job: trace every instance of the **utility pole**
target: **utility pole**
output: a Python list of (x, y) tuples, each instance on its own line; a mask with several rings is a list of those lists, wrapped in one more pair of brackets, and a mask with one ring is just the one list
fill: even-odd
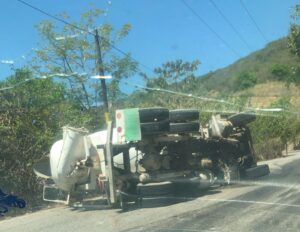
[(106, 82), (104, 78), (104, 77), (105, 73), (104, 73), (102, 57), (100, 43), (100, 39), (97, 28), (96, 30), (95, 28), (95, 38), (97, 54), (97, 66), (99, 74), (103, 77), (102, 79), (101, 77), (101, 82), (102, 94), (105, 111), (105, 117), (106, 125), (108, 122), (110, 117), (109, 114), (109, 110), (107, 93)]

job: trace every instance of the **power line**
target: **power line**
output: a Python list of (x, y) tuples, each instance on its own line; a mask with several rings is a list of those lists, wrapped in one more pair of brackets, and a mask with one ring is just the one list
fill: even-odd
[(226, 42), (212, 27), (197, 13), (185, 0), (181, 0), (184, 5), (206, 26), (218, 39), (222, 41), (225, 45), (226, 46), (239, 58), (241, 58), (241, 55)]
[(241, 41), (243, 41), (243, 42), (250, 51), (251, 49), (251, 48), (249, 44), (247, 42), (239, 32), (230, 21), (221, 10), (216, 4), (213, 0), (210, 0), (211, 3), (214, 7), (219, 13), (222, 17), (228, 24), (236, 34), (237, 34)]
[(124, 81), (125, 84), (130, 85), (137, 88), (148, 90), (152, 91), (163, 92), (176, 95), (193, 98), (199, 99), (205, 101), (216, 102), (231, 105), (237, 105), (235, 104), (222, 99), (218, 99), (205, 97), (197, 96), (196, 95), (179, 92), (174, 91), (161, 88), (154, 88), (143, 86), (137, 84), (133, 84), (127, 81)]
[[(19, 2), (41, 13), (55, 20), (72, 27), (80, 31), (83, 31), (92, 35), (95, 36), (95, 35), (92, 31), (82, 28), (67, 21), (51, 14), (41, 9), (26, 2), (22, 0), (16, 0)], [(122, 54), (122, 55), (127, 56), (128, 54), (113, 44), (105, 38), (101, 36), (98, 36), (107, 43), (115, 50)], [(146, 69), (152, 72), (152, 69), (150, 68), (146, 65), (142, 63), (135, 59), (136, 58), (131, 57), (131, 60), (135, 61)]]
[(12, 60), (1, 60), (0, 62), (1, 64), (14, 65), (14, 61)]
[[(61, 73), (57, 73), (49, 75), (43, 75), (39, 77), (33, 78), (28, 78), (23, 81), (20, 82), (13, 85), (1, 88), (0, 87), (0, 92), (8, 90), (13, 89), (30, 81), (37, 80), (43, 80), (48, 78), (57, 77), (63, 77), (78, 76), (85, 76), (88, 74), (84, 73), (79, 73), (76, 72), (68, 74)], [(89, 78), (84, 79), (86, 80)]]
[(55, 20), (60, 21), (60, 22), (68, 25), (79, 30), (84, 31), (93, 35), (93, 33), (85, 29), (83, 29), (60, 18), (49, 13), (48, 13), (45, 11), (26, 2), (22, 0), (16, 0), (19, 2), (39, 12)]
[(127, 81), (123, 82), (128, 85), (130, 85), (137, 88), (151, 91), (162, 92), (166, 93), (180, 96), (193, 98), (198, 99), (203, 101), (220, 103), (223, 104), (225, 104), (233, 106), (241, 106), (223, 99), (219, 99), (213, 98), (205, 97), (194, 95), (190, 93), (184, 93), (170, 90), (161, 88), (155, 88), (143, 86), (136, 84), (131, 83)]
[(242, 6), (246, 12), (248, 16), (249, 17), (256, 28), (257, 30), (265, 41), (267, 43), (268, 41), (266, 37), (256, 22), (250, 12), (247, 8), (244, 2), (242, 1), (244, 0), (240, 0), (240, 2)]
[(25, 79), (25, 80), (13, 85), (6, 87), (0, 88), (0, 91), (4, 91), (12, 89), (17, 87), (23, 84), (29, 82), (27, 81), (35, 80), (33, 79)]
[[(177, 95), (179, 96), (192, 98), (201, 100), (203, 101), (220, 103), (225, 104), (232, 106), (241, 107), (245, 110), (255, 111), (256, 115), (269, 116), (268, 113), (277, 113), (284, 112), (292, 114), (290, 115), (300, 116), (300, 112), (296, 112), (287, 110), (282, 108), (264, 108), (246, 107), (240, 104), (235, 103), (222, 99), (211, 98), (207, 97), (197, 96), (196, 95), (179, 92), (174, 91), (161, 88), (155, 88), (143, 86), (136, 84), (131, 83), (127, 81), (124, 81), (125, 84), (132, 86), (136, 88), (147, 90), (155, 92), (161, 92), (169, 94)], [(262, 113), (257, 113), (257, 112), (261, 112)]]
[[(244, 94), (240, 94), (242, 95), (231, 96), (234, 97), (238, 98), (243, 97), (256, 98), (260, 97), (258, 98), (266, 98), (281, 97), (284, 95), (278, 94), (262, 94), (258, 95)], [(300, 94), (284, 94), (285, 97), (300, 97)]]

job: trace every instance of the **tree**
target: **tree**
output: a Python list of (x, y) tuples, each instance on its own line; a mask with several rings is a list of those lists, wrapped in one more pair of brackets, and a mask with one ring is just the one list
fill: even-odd
[(195, 70), (196, 72), (201, 61), (195, 60), (191, 62), (184, 61), (180, 59), (173, 61), (169, 61), (154, 69), (155, 77), (149, 77), (144, 74), (142, 74), (145, 80), (148, 87), (155, 87), (166, 88), (170, 87), (170, 88), (175, 90), (179, 90), (179, 84), (181, 90), (185, 90), (185, 87), (192, 86), (195, 79)]
[[(290, 50), (291, 53), (296, 55), (299, 59), (300, 57), (300, 26), (297, 22), (299, 21), (300, 17), (300, 5), (296, 5), (293, 9), (293, 13), (291, 14), (291, 18), (293, 21), (290, 26), (290, 31), (288, 37), (288, 46)], [(297, 85), (299, 85), (300, 83), (300, 68), (298, 67), (294, 67), (292, 71), (292, 74), (289, 80), (289, 83), (293, 82)]]
[[(132, 60), (129, 53), (122, 56), (117, 55), (114, 51), (114, 46), (130, 32), (131, 24), (124, 24), (119, 31), (115, 31), (109, 23), (104, 23), (98, 26), (98, 18), (104, 14), (104, 10), (94, 8), (86, 12), (82, 13), (79, 22), (72, 22), (73, 26), (66, 24), (60, 27), (52, 22), (48, 21), (43, 21), (36, 26), (40, 34), (41, 38), (40, 49), (36, 49), (31, 64), (32, 69), (40, 75), (51, 75), (56, 73), (73, 74), (70, 76), (58, 77), (67, 83), (72, 92), (73, 99), (84, 109), (89, 109), (97, 104), (100, 93), (98, 85), (93, 81), (89, 79), (90, 76), (99, 73), (95, 66), (96, 54), (95, 47), (95, 43), (93, 35), (93, 29), (98, 28), (100, 35), (100, 44), (103, 62), (102, 67), (106, 73), (112, 75), (113, 79), (108, 85), (110, 99), (114, 100), (119, 96), (120, 92), (119, 84), (121, 79), (129, 77), (136, 71), (137, 63)], [(68, 15), (64, 13), (58, 16), (66, 20), (70, 19)], [(82, 27), (83, 31), (77, 29)]]
[(300, 57), (300, 26), (296, 23), (298, 19), (299, 21), (300, 15), (300, 5), (296, 5), (293, 10), (293, 12), (291, 15), (292, 20), (294, 21), (290, 26), (290, 32), (288, 38), (288, 45), (290, 49), (291, 52), (299, 57)]
[[(167, 89), (171, 91), (179, 91), (184, 92), (189, 91), (195, 80), (195, 72), (196, 72), (201, 61), (197, 60), (190, 62), (179, 59), (174, 61), (169, 61), (154, 69), (154, 76), (150, 77), (145, 74), (141, 74), (146, 82), (147, 87), (156, 88)], [(171, 94), (173, 93), (164, 93), (157, 91), (148, 91), (146, 98), (139, 98), (144, 99), (144, 103), (140, 103), (145, 106), (149, 104), (166, 107), (173, 108), (177, 108), (181, 106), (184, 102), (186, 108), (189, 104), (186, 97), (182, 98), (182, 96)], [(141, 93), (136, 93), (130, 98), (134, 98), (141, 95)]]
[(162, 66), (154, 69), (154, 73), (159, 77), (157, 78), (163, 78), (168, 84), (177, 83), (182, 80), (189, 77), (194, 76), (194, 72), (198, 69), (200, 62), (199, 60), (195, 60), (191, 62), (184, 62), (183, 60), (179, 59), (178, 60), (166, 62), (167, 63), (162, 64)]
[(241, 72), (237, 79), (236, 89), (238, 90), (242, 89), (241, 90), (249, 88), (253, 86), (257, 83), (257, 77), (253, 74), (255, 73), (249, 72)]
[(286, 66), (288, 65), (280, 64), (273, 64), (271, 68), (271, 72), (274, 76), (276, 80), (282, 81), (286, 81), (288, 80), (290, 75), (291, 75), (291, 71), (290, 67)]
[(283, 148), (287, 149), (287, 145), (292, 142), (295, 143), (298, 136), (300, 132), (300, 121), (298, 117), (293, 112), (293, 110), (290, 97), (284, 96), (279, 98), (268, 106), (271, 108), (281, 108), (284, 110), (276, 114), (272, 114), (268, 116), (258, 116), (256, 120), (251, 125), (252, 136), (258, 150), (261, 154), (261, 157), (268, 158), (273, 158), (282, 155)]
[(16, 86), (13, 88), (0, 92), (0, 154), (0, 168), (1, 172), (0, 177), (1, 188), (5, 188), (21, 196), (28, 202), (30, 207), (40, 203), (42, 199), (40, 195), (42, 191), (40, 187), (37, 183), (37, 179), (32, 168), (34, 161), (40, 158), (48, 152), (50, 147), (60, 133), (60, 127), (66, 124), (67, 119), (78, 120), (84, 120), (84, 116), (81, 116), (79, 107), (72, 103), (69, 99), (67, 90), (63, 84), (55, 82), (51, 79), (39, 79), (33, 78), (32, 73), (27, 69), (19, 69), (16, 73), (0, 83), (0, 87), (9, 86)]

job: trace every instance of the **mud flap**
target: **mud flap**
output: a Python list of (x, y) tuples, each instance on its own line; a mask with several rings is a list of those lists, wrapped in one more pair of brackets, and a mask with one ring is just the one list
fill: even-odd
[(260, 177), (265, 176), (270, 174), (270, 170), (268, 165), (264, 164), (266, 165), (259, 165), (255, 167), (250, 168), (245, 170), (245, 177), (248, 179), (254, 179)]
[(163, 196), (167, 196), (173, 193), (174, 193), (174, 183), (173, 183), (169, 181), (164, 181), (166, 182), (149, 183), (145, 184), (139, 183), (137, 186), (137, 195), (138, 197), (137, 204), (140, 208), (142, 205), (143, 199), (145, 198), (149, 199), (150, 198), (158, 198)]
[(48, 185), (47, 183), (43, 188), (43, 200), (46, 201), (58, 203), (62, 203), (68, 205), (69, 203), (70, 198), (70, 194), (62, 190), (61, 190), (53, 184)]
[(49, 156), (44, 156), (44, 157), (34, 163), (33, 168), (34, 173), (39, 177), (47, 179), (51, 178), (51, 172)]

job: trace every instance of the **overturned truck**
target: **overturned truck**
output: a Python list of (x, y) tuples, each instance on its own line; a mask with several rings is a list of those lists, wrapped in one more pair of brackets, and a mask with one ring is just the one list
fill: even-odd
[(63, 128), (63, 139), (58, 141), (52, 146), (49, 156), (42, 159), (35, 164), (34, 170), (37, 175), (45, 179), (44, 192), (44, 199), (52, 201), (63, 201), (59, 199), (51, 199), (47, 196), (55, 190), (66, 193), (65, 202), (69, 202), (70, 196), (84, 194), (90, 191), (96, 191), (105, 195), (109, 203), (114, 205), (118, 203), (123, 206), (125, 201), (135, 196), (138, 200), (145, 196), (168, 193), (173, 191), (174, 187), (182, 184), (189, 185), (196, 189), (218, 184), (224, 185), (236, 182), (243, 178), (254, 178), (270, 174), (268, 165), (257, 165), (254, 153), (250, 131), (247, 124), (255, 120), (255, 113), (240, 113), (228, 116), (220, 115), (214, 115), (206, 126), (201, 126), (199, 120), (199, 110), (185, 109), (170, 110), (163, 108), (128, 109), (117, 110), (116, 115), (115, 128), (109, 122), (107, 130), (89, 134), (85, 129), (79, 129), (68, 127)]

